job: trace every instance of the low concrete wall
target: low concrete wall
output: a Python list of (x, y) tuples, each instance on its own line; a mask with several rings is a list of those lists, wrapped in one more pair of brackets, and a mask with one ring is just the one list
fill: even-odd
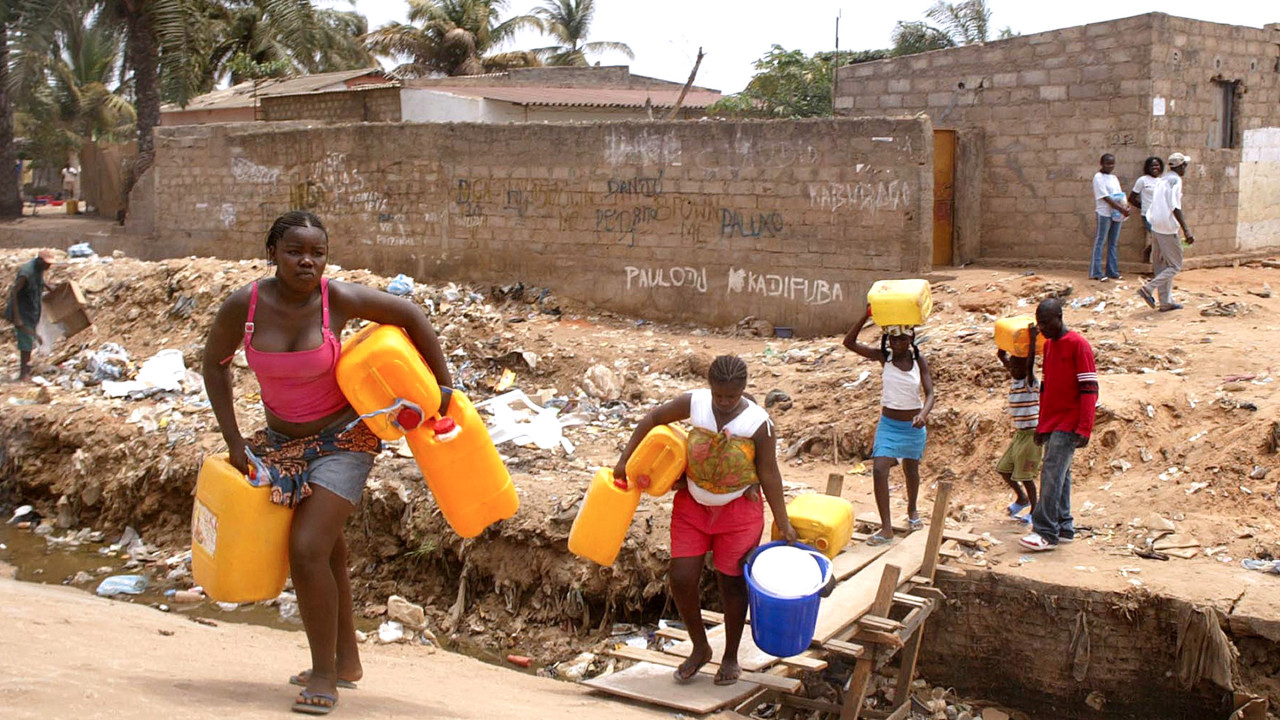
[(920, 275), (931, 270), (932, 132), (927, 118), (765, 122), (625, 123), (582, 125), (384, 124), (315, 127), (294, 123), (174, 127), (157, 131), (154, 169), (155, 255), (259, 256), (271, 220), (291, 208), (315, 211), (330, 226), (333, 262), (426, 279), (501, 282), (518, 280), (551, 287), (562, 295), (647, 317), (725, 325), (751, 315), (810, 334), (842, 332), (862, 306), (868, 285), (878, 278)]

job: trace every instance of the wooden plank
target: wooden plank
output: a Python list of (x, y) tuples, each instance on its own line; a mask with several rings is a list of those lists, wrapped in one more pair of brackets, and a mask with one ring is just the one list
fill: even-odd
[(724, 623), (724, 615), (721, 613), (712, 611), (705, 609), (701, 609), (701, 616), (704, 624), (713, 625), (719, 625)]
[(836, 639), (828, 641), (821, 646), (824, 650), (851, 658), (858, 659), (869, 656), (867, 648), (863, 645)]
[(943, 538), (943, 533), (951, 488), (951, 483), (944, 481), (938, 484), (934, 505), (934, 510), (928, 535), (928, 543), (925, 550), (924, 562), (918, 574), (933, 580), (938, 563), (938, 554)]
[[(684, 659), (658, 652), (621, 645), (607, 652), (616, 657), (672, 667), (678, 667)], [(800, 679), (743, 671), (739, 680), (755, 683), (764, 687), (790, 693), (796, 692), (802, 688)], [(719, 668), (719, 664), (709, 663), (698, 670), (700, 674), (714, 676)]]
[(872, 630), (878, 630), (886, 632), (894, 632), (904, 629), (904, 623), (888, 618), (868, 613), (859, 618), (858, 624), (866, 627)]
[(923, 607), (927, 601), (924, 598), (909, 594), (901, 593), (895, 593), (893, 600), (895, 604), (903, 605), (911, 607)]
[[(871, 658), (864, 657), (856, 662), (849, 684), (844, 696), (840, 716), (841, 720), (855, 720), (866, 698), (870, 677), (874, 669), (874, 664)], [(901, 567), (886, 563), (870, 609), (872, 615), (882, 615), (887, 614), (892, 604), (892, 599), (897, 589), (902, 572)]]
[[(944, 526), (943, 539), (953, 540), (961, 544), (975, 545), (982, 537), (972, 533), (955, 530), (947, 530)], [(879, 527), (880, 523), (879, 516), (873, 513), (864, 513), (856, 516), (855, 522)], [(902, 520), (893, 520), (893, 528), (895, 532), (908, 533), (911, 529), (903, 518)]]
[(900, 542), (895, 538), (894, 543), (876, 546), (870, 546), (862, 542), (858, 544), (849, 546), (833, 560), (833, 574), (837, 581), (843, 581), (861, 570), (892, 549), (895, 543)]
[(610, 694), (699, 715), (705, 715), (740, 702), (761, 689), (760, 685), (752, 682), (742, 681), (730, 686), (716, 686), (709, 677), (699, 676), (689, 683), (677, 683), (673, 680), (671, 667), (642, 662), (634, 666), (621, 671), (583, 681), (583, 685)]
[(881, 646), (895, 650), (904, 647), (905, 641), (900, 633), (892, 632), (887, 632), (858, 628), (853, 635), (853, 640), (869, 645)]
[(941, 602), (947, 600), (945, 593), (935, 587), (927, 586), (918, 586), (912, 589), (912, 594), (928, 599), (934, 600), (936, 602)]
[(917, 573), (923, 562), (923, 552), (927, 539), (924, 533), (914, 533), (893, 545), (891, 550), (878, 558), (855, 576), (838, 585), (829, 597), (822, 600), (815, 630), (815, 640), (820, 644), (837, 637), (842, 631), (855, 623), (858, 617), (866, 613), (873, 603), (880, 579), (887, 565), (892, 564), (901, 567), (903, 580)]
[(783, 658), (778, 661), (783, 665), (800, 670), (817, 672), (828, 668), (828, 662), (822, 659), (814, 658), (810, 657), (807, 655), (798, 655), (788, 658)]
[[(758, 648), (754, 642), (749, 626), (744, 628), (739, 650), (739, 665), (745, 671), (758, 671), (776, 663), (779, 659)], [(726, 625), (720, 625), (707, 630), (707, 637), (713, 651), (713, 660), (717, 662), (722, 658), (726, 640)], [(693, 645), (691, 641), (685, 640), (663, 651), (681, 657), (687, 657), (692, 653)]]
[(680, 642), (689, 640), (689, 633), (683, 629), (671, 627), (660, 628), (655, 631), (655, 636)]
[[(932, 582), (938, 568), (937, 552), (943, 539), (940, 526), (945, 520), (952, 484), (945, 481), (938, 483), (935, 499), (931, 528), (922, 565), (918, 572)], [(895, 686), (895, 709), (907, 703), (923, 636), (923, 621), (926, 613), (920, 617), (921, 626), (915, 629), (908, 640), (902, 652), (898, 674)]]

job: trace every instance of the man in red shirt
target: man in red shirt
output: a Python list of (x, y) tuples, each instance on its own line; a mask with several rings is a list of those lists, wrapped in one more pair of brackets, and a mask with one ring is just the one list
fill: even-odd
[(1098, 394), (1098, 381), (1092, 348), (1083, 336), (1067, 329), (1063, 321), (1062, 306), (1058, 298), (1048, 298), (1040, 303), (1036, 312), (1037, 327), (1046, 340), (1043, 364), (1039, 419), (1036, 432), (1036, 443), (1045, 447), (1041, 475), (1040, 497), (1032, 516), (1033, 532), (1020, 540), (1021, 546), (1034, 551), (1053, 550), (1058, 544), (1074, 541), (1075, 531), (1070, 507), (1071, 465), (1075, 450), (1086, 446), (1092, 431)]

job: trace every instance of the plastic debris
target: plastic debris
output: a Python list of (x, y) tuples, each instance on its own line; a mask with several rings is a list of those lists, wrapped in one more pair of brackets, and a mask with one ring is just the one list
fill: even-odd
[(120, 575), (106, 578), (97, 586), (96, 593), (100, 596), (108, 596), (120, 594), (138, 595), (145, 591), (148, 585), (148, 579), (141, 575)]
[(1241, 561), (1242, 565), (1245, 569), (1267, 573), (1280, 575), (1280, 560), (1262, 560), (1246, 558)]
[(91, 257), (96, 254), (87, 242), (74, 244), (67, 248), (67, 253), (69, 258), (86, 258)]
[(414, 286), (414, 282), (412, 278), (403, 274), (399, 274), (391, 280), (387, 287), (387, 292), (394, 295), (401, 296), (409, 295), (413, 292)]

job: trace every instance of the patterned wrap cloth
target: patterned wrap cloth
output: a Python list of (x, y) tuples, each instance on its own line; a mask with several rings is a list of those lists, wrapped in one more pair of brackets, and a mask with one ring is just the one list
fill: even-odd
[(308, 437), (291, 439), (281, 443), (273, 440), (265, 429), (254, 433), (248, 444), (270, 476), (272, 503), (291, 508), (312, 493), (308, 480), (310, 463), (315, 459), (338, 452), (364, 452), (376, 455), (381, 451), (381, 441), (364, 422), (357, 422), (351, 427), (339, 426)]
[(755, 465), (755, 443), (751, 438), (731, 436), (724, 432), (717, 433), (695, 426), (688, 435), (688, 452), (687, 475), (690, 481), (710, 493), (719, 494), (731, 493), (759, 483)]

